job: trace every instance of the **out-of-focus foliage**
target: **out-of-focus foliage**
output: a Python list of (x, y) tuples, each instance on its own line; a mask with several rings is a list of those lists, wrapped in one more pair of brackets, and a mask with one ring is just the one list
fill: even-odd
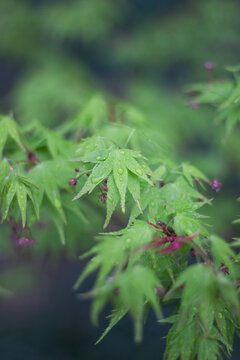
[[(204, 1), (180, 2), (168, 17), (162, 17), (160, 12), (156, 11), (155, 16), (148, 18), (148, 16), (142, 18), (140, 23), (135, 22), (135, 26), (126, 34), (120, 35), (117, 39), (113, 54), (115, 61), (123, 62), (129, 65), (141, 67), (142, 68), (147, 66), (157, 68), (170, 68), (173, 64), (180, 63), (188, 63), (196, 71), (198, 67), (206, 60), (206, 55), (211, 59), (218, 59), (222, 65), (233, 60), (233, 54), (231, 50), (239, 45), (239, 40), (237, 35), (240, 25), (237, 13), (240, 5), (235, 1), (202, 0)], [(235, 48), (236, 56), (238, 52)], [(225, 31), (222, 30), (224, 26)]]
[[(236, 164), (237, 170), (239, 172), (239, 157), (237, 152), (234, 157), (232, 153), (239, 150), (239, 134), (240, 108), (239, 104), (240, 100), (240, 79), (239, 74), (240, 68), (239, 64), (234, 66), (227, 66), (226, 70), (230, 72), (232, 76), (227, 79), (217, 80), (212, 78), (206, 83), (200, 83), (191, 85), (191, 92), (193, 92), (195, 101), (197, 104), (210, 105), (215, 107), (215, 119), (217, 124), (224, 122), (223, 130), (224, 134), (223, 141), (224, 139), (228, 153), (233, 157), (232, 161)], [(239, 225), (239, 218), (233, 222)]]
[(239, 39), (237, 35), (240, 24), (238, 15), (239, 3), (233, 0), (227, 1), (222, 0), (186, 1), (179, 3), (172, 1), (167, 5), (157, 1), (148, 2), (136, 0), (130, 2), (122, 0), (110, 1), (84, 0), (58, 1), (48, 2), (24, 0), (20, 2), (16, 0), (0, 2), (0, 28), (1, 32), (0, 51), (4, 60), (20, 66), (21, 70), (17, 85), (9, 94), (6, 101), (13, 105), (14, 111), (21, 116), (21, 121), (28, 121), (38, 117), (41, 121), (54, 123), (75, 112), (85, 100), (85, 95), (91, 90), (104, 86), (122, 91), (129, 84), (140, 78), (149, 78), (156, 82), (162, 81), (166, 75), (170, 81), (176, 72), (181, 77), (176, 81), (181, 84), (194, 75), (203, 74), (202, 65), (204, 61), (211, 59), (217, 62), (220, 70), (223, 64), (237, 62), (239, 54)]
[(196, 84), (191, 87), (196, 93), (195, 101), (200, 104), (208, 104), (212, 105), (216, 107), (216, 121), (225, 121), (226, 125), (226, 136), (228, 137), (237, 123), (239, 122), (240, 118), (240, 75), (239, 77), (240, 66), (238, 65), (236, 66), (228, 66), (227, 69), (233, 73), (232, 78), (213, 81), (203, 84)]

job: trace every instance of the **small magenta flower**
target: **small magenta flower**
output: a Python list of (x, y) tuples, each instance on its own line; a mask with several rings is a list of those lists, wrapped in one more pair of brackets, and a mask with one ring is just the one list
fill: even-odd
[(104, 181), (107, 185), (108, 179), (109, 178), (106, 178), (105, 177)]
[(27, 152), (28, 161), (32, 163), (37, 163), (39, 161), (37, 157), (34, 152), (30, 151)]
[(159, 183), (160, 188), (164, 186), (165, 184), (166, 183), (162, 180), (160, 180)]
[(32, 239), (24, 238), (26, 237), (22, 237), (18, 239), (17, 240), (17, 244), (22, 247), (27, 247), (33, 245), (35, 242), (35, 240), (31, 238)]
[(190, 104), (189, 104), (192, 109), (198, 109), (199, 107), (199, 103), (196, 101), (191, 101)]
[(99, 197), (100, 201), (104, 203), (106, 202), (107, 195), (105, 194), (107, 193), (102, 193)]
[(159, 295), (163, 294), (163, 289), (158, 286), (154, 286), (156, 287), (154, 289), (156, 294)]
[(225, 274), (229, 274), (229, 270), (227, 266), (226, 266), (223, 262), (219, 268), (219, 270)]
[(107, 192), (108, 190), (109, 189), (105, 186), (103, 186), (104, 191)]
[(222, 184), (216, 179), (214, 179), (211, 183), (211, 185), (212, 189), (213, 189), (217, 192), (219, 192), (221, 188)]
[(77, 168), (75, 168), (75, 172), (78, 173), (79, 171), (79, 169)]
[(204, 66), (206, 70), (211, 71), (215, 69), (216, 65), (214, 62), (208, 61), (204, 63)]
[(75, 178), (71, 178), (69, 182), (67, 183), (71, 186), (76, 186), (77, 185), (77, 181), (79, 181)]

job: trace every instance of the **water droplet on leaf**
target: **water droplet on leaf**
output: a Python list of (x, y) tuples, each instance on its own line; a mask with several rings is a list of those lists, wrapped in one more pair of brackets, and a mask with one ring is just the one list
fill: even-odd
[(92, 177), (91, 180), (92, 183), (95, 184), (99, 182), (99, 178)]
[(137, 170), (136, 168), (136, 173), (140, 175), (144, 174), (143, 173), (143, 172), (139, 167)]

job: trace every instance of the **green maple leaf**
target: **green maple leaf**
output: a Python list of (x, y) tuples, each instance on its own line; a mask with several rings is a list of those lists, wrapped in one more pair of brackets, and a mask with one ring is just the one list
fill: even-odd
[(126, 149), (121, 150), (115, 149), (109, 152), (106, 158), (104, 157), (95, 164), (88, 179), (79, 193), (75, 196), (74, 200), (78, 199), (86, 193), (91, 193), (105, 178), (109, 178), (107, 198), (107, 216), (104, 227), (106, 227), (117, 204), (120, 197), (122, 212), (125, 212), (126, 191), (128, 189), (137, 205), (140, 212), (142, 211), (140, 199), (140, 180), (143, 180), (152, 186), (153, 184), (149, 178), (149, 174), (146, 170), (147, 166), (144, 164), (141, 165), (137, 160), (142, 158), (141, 154), (135, 151)]
[[(65, 243), (64, 228), (64, 224), (66, 224), (66, 219), (65, 215), (64, 208), (69, 209), (75, 214), (79, 216), (86, 222), (86, 219), (81, 211), (78, 206), (73, 205), (71, 207), (67, 197), (60, 195), (60, 188), (65, 189), (69, 187), (68, 183), (69, 179), (72, 175), (74, 170), (73, 166), (70, 162), (63, 160), (51, 160), (40, 163), (33, 168), (29, 173), (30, 178), (37, 184), (39, 189), (34, 191), (36, 201), (38, 209), (41, 207), (43, 200), (48, 202), (47, 209), (58, 231), (62, 243)], [(70, 194), (63, 194), (66, 195), (70, 198)]]
[[(12, 204), (16, 198), (18, 206), (20, 210), (22, 221), (22, 225), (24, 228), (26, 224), (27, 210), (28, 200), (31, 201), (37, 217), (39, 216), (39, 211), (36, 200), (35, 195), (35, 191), (37, 187), (29, 178), (23, 175), (16, 173), (13, 171), (9, 171), (7, 176), (5, 178), (1, 188), (1, 196), (2, 218), (2, 222), (8, 217), (11, 204)], [(6, 168), (3, 160), (4, 167), (3, 171), (7, 169)]]
[(106, 143), (106, 139), (103, 138), (98, 136), (92, 136), (94, 137), (87, 138), (82, 140), (81, 143), (80, 147), (78, 147), (77, 151), (76, 151), (79, 156), (73, 161), (78, 161), (96, 163), (102, 160), (106, 159), (109, 153), (110, 149), (108, 149)]
[(3, 151), (7, 141), (9, 137), (16, 142), (19, 147), (24, 151), (25, 151), (25, 149), (20, 137), (20, 135), (17, 123), (10, 117), (8, 116), (1, 116), (0, 119), (0, 135), (1, 133), (0, 140), (0, 156), (2, 156)]
[(83, 255), (83, 257), (94, 256), (80, 276), (76, 283), (75, 288), (79, 287), (83, 280), (91, 273), (97, 269), (100, 269), (98, 274), (97, 283), (101, 283), (108, 274), (116, 267), (121, 267), (125, 262), (129, 253), (152, 241), (152, 236), (155, 229), (149, 225), (144, 221), (137, 220), (133, 225), (122, 230), (114, 232), (104, 233), (99, 237), (98, 242), (90, 251)]
[(209, 182), (209, 179), (197, 168), (187, 163), (182, 163), (182, 165), (183, 175), (186, 177), (190, 184), (191, 185), (193, 184), (193, 180), (203, 180), (207, 182)]
[(128, 308), (134, 322), (135, 338), (135, 342), (140, 342), (142, 338), (143, 320), (144, 310), (146, 302), (152, 306), (155, 313), (158, 318), (161, 317), (161, 310), (157, 295), (155, 291), (155, 287), (161, 285), (153, 270), (147, 267), (140, 265), (136, 265), (132, 267), (129, 267), (123, 272), (119, 275), (116, 281), (116, 286), (120, 288), (119, 296), (119, 300), (122, 304), (122, 308)]
[[(147, 212), (148, 221), (154, 222), (158, 220), (166, 221), (171, 216), (183, 213), (187, 216), (191, 216), (193, 219), (199, 215), (195, 211), (209, 201), (195, 201), (198, 199), (205, 199), (202, 195), (185, 180), (183, 176), (178, 176), (176, 180), (165, 184), (163, 187), (159, 188), (158, 186), (152, 187), (142, 185), (141, 198), (141, 202), (142, 210)], [(141, 214), (140, 210), (136, 204), (134, 204), (131, 210), (129, 221), (130, 223)], [(193, 224), (187, 228), (190, 229), (195, 225)], [(178, 226), (179, 228), (179, 221)]]
[[(32, 132), (33, 134), (32, 136), (33, 140), (30, 144), (30, 147), (35, 150), (41, 147), (45, 147), (50, 155), (52, 159), (63, 158), (67, 158), (68, 154), (70, 156), (76, 148), (75, 144), (71, 143), (71, 142), (66, 140), (62, 137), (58, 133), (48, 129), (43, 126), (39, 122), (35, 120), (27, 126), (25, 128), (25, 133)], [(26, 137), (26, 141), (28, 141), (28, 137)]]
[(37, 192), (36, 196), (38, 200), (38, 206), (40, 207), (42, 200), (43, 196), (45, 195), (55, 209), (59, 214), (65, 223), (65, 216), (63, 210), (62, 204), (59, 187), (65, 188), (67, 185), (67, 183), (73, 172), (71, 165), (67, 161), (59, 160), (50, 160), (41, 163), (35, 166), (29, 173), (30, 178), (38, 185), (39, 189), (35, 191)]

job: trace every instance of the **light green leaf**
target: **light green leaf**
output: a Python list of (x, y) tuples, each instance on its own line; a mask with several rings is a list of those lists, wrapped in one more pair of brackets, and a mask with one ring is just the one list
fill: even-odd
[(20, 138), (18, 126), (16, 122), (10, 117), (6, 116), (2, 116), (0, 122), (0, 132), (1, 136), (0, 145), (0, 156), (1, 156), (8, 137), (9, 136), (14, 140), (23, 151), (25, 151), (25, 149)]
[(218, 342), (217, 341), (212, 339), (208, 339), (203, 337), (200, 342), (198, 353), (198, 360), (218, 360), (220, 355)]
[(106, 219), (104, 224), (104, 228), (106, 228), (115, 209), (118, 203), (119, 199), (119, 194), (112, 174), (111, 173), (108, 177), (108, 183), (107, 202), (106, 200), (107, 208), (107, 212)]
[(122, 212), (125, 213), (125, 201), (126, 191), (128, 179), (128, 173), (127, 169), (125, 165), (125, 161), (121, 155), (120, 151), (116, 150), (115, 155), (113, 166), (113, 172), (114, 180), (119, 191), (120, 196), (121, 200), (121, 204)]
[(18, 182), (17, 191), (17, 198), (20, 209), (22, 220), (22, 226), (24, 229), (26, 222), (26, 216), (27, 198), (27, 193), (26, 189), (24, 185)]
[(2, 156), (3, 150), (5, 146), (7, 139), (8, 134), (7, 129), (5, 126), (4, 127), (1, 121), (0, 124), (0, 156)]
[(233, 263), (234, 259), (236, 259), (236, 255), (228, 243), (218, 236), (213, 235), (210, 237), (211, 245), (211, 251), (214, 261), (214, 263), (218, 266), (219, 266), (224, 263), (229, 269), (232, 275), (234, 276), (234, 272)]
[(9, 208), (14, 197), (16, 193), (17, 189), (17, 182), (15, 178), (13, 178), (9, 188), (7, 190), (7, 194), (5, 200), (4, 198), (3, 207), (3, 215), (2, 220), (5, 220), (7, 218), (8, 214)]
[(139, 177), (146, 181), (151, 185), (153, 186), (153, 184), (151, 180), (149, 178), (145, 172), (145, 171), (133, 157), (129, 158), (126, 157), (126, 159), (125, 163), (128, 169), (133, 173)]
[(141, 341), (142, 334), (144, 307), (146, 301), (150, 303), (153, 308), (155, 312), (157, 317), (161, 317), (161, 311), (157, 296), (155, 292), (155, 286), (161, 286), (154, 272), (148, 268), (141, 265), (137, 265), (131, 268), (129, 268), (120, 274), (115, 284), (120, 287), (119, 297), (125, 307), (128, 308), (132, 317), (134, 322), (135, 336), (135, 341), (137, 342)]
[(137, 176), (130, 172), (128, 174), (128, 189), (131, 194), (132, 194), (133, 198), (137, 204), (138, 207), (140, 212), (142, 213), (142, 210), (140, 202), (140, 186), (139, 181)]
[(128, 311), (128, 308), (122, 307), (120, 307), (116, 309), (113, 309), (112, 314), (108, 317), (110, 318), (110, 322), (108, 326), (105, 330), (101, 336), (97, 341), (95, 344), (95, 345), (101, 342), (103, 339), (116, 324), (125, 316)]
[(110, 154), (107, 158), (107, 159), (95, 165), (88, 179), (83, 187), (79, 193), (75, 196), (73, 200), (76, 200), (88, 192), (92, 192), (95, 187), (106, 178), (107, 178), (109, 174), (112, 170), (112, 155)]
[(200, 170), (193, 166), (188, 164), (189, 163), (183, 163), (182, 166), (184, 176), (186, 177), (190, 184), (191, 186), (193, 182), (193, 179), (199, 180), (200, 179), (204, 180), (208, 182), (209, 181), (208, 179)]

